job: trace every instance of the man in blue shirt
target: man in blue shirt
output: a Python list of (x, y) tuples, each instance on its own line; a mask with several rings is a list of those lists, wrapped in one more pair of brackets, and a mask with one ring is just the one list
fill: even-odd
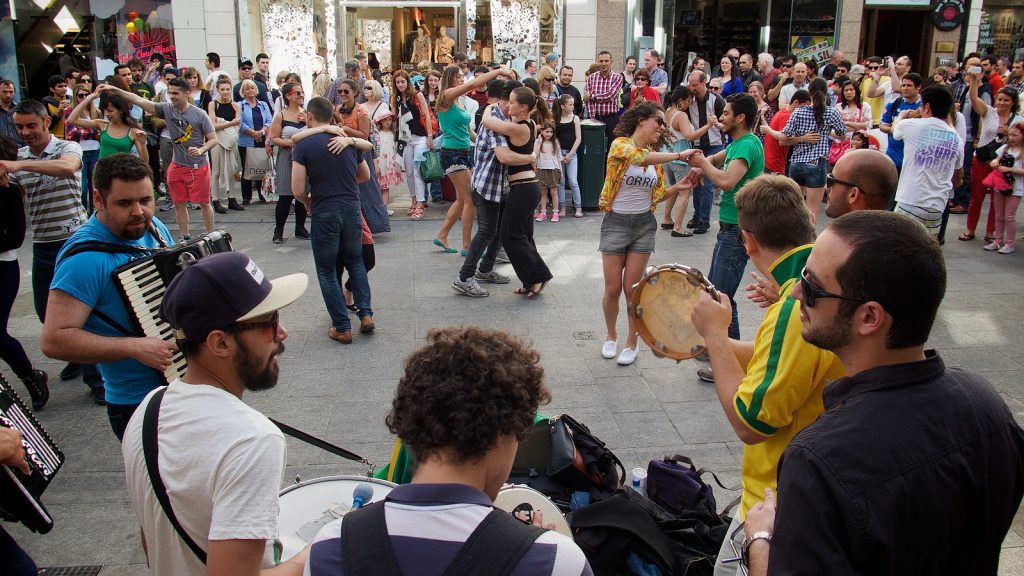
[[(894, 162), (898, 172), (902, 171), (904, 145), (902, 141), (895, 139), (892, 133), (893, 120), (904, 110), (917, 111), (921, 106), (920, 91), (923, 81), (919, 73), (906, 73), (901, 81), (901, 90), (902, 96), (893, 101), (886, 109), (879, 126), (880, 130), (889, 135), (886, 153)], [(919, 116), (913, 112), (908, 117), (913, 118)]]
[[(98, 161), (94, 173), (94, 200), (97, 210), (93, 217), (67, 240), (60, 252), (50, 290), (41, 342), (42, 352), (48, 356), (78, 363), (97, 363), (105, 382), (108, 417), (114, 433), (120, 440), (129, 419), (149, 391), (163, 384), (162, 372), (170, 367), (176, 346), (173, 342), (149, 337), (133, 337), (127, 310), (112, 279), (113, 270), (139, 256), (137, 248), (158, 248), (172, 243), (170, 232), (153, 214), (152, 171), (143, 160), (129, 154), (114, 154)], [(124, 247), (124, 252), (83, 251), (64, 256), (75, 246), (84, 242), (97, 242)]]
[[(328, 133), (333, 114), (332, 104), (325, 97), (312, 98), (307, 107), (307, 126), (313, 130), (299, 137), (293, 150), (292, 187), (297, 199), (304, 203), (312, 215), (311, 240), (320, 289), (332, 322), (327, 336), (344, 344), (352, 343), (352, 330), (339, 280), (339, 264), (348, 271), (351, 288), (360, 319), (360, 333), (372, 333), (375, 327), (372, 315), (370, 290), (362, 254), (362, 217), (358, 184), (370, 178), (369, 168), (356, 146), (369, 146), (368, 142), (339, 134), (334, 138)], [(342, 149), (336, 154), (328, 147), (335, 144)], [(308, 177), (309, 191), (304, 187)]]

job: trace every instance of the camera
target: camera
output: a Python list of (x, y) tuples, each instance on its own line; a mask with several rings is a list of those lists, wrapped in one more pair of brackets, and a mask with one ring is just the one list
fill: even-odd
[[(1002, 166), (1011, 168), (1014, 166), (1015, 158), (1011, 155), (1005, 152), (999, 159), (999, 165)], [(1003, 174), (1005, 180), (1012, 186), (1015, 182), (1016, 175), (1008, 172)]]
[(972, 66), (967, 69), (968, 74), (975, 75), (980, 75), (982, 72), (982, 68), (979, 66)]

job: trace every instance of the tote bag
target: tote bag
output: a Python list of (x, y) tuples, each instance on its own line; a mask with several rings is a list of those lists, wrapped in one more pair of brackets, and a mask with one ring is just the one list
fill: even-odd
[(245, 165), (243, 171), (243, 178), (246, 180), (262, 182), (266, 176), (270, 173), (270, 167), (269, 158), (264, 146), (247, 148), (245, 155)]

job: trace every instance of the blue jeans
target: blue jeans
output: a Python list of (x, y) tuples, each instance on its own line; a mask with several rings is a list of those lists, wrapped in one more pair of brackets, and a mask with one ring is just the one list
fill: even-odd
[(119, 442), (123, 442), (123, 437), (130, 419), (139, 406), (139, 404), (128, 405), (108, 403), (106, 407), (109, 421), (112, 429)]
[(91, 215), (94, 211), (92, 188), (92, 177), (95, 165), (99, 158), (99, 149), (95, 150), (89, 150), (83, 151), (82, 164), (82, 203), (87, 213)]
[[(479, 271), (486, 274), (493, 271), (496, 256), (500, 246), (498, 235), (501, 219), (501, 212), (505, 202), (495, 202), (487, 200), (481, 195), (474, 191), (472, 195), (473, 204), (476, 208), (477, 231), (473, 238), (459, 275), (461, 280), (465, 281), (474, 276), (477, 271), (477, 266), (479, 262)], [(486, 248), (486, 255), (482, 257)]]
[[(578, 158), (579, 148), (568, 163), (563, 165), (563, 177), (559, 184), (558, 189), (559, 206), (565, 208), (566, 182), (572, 191), (573, 197), (573, 205), (576, 210), (582, 209), (581, 202), (581, 193), (578, 181)], [(563, 157), (567, 152), (567, 150), (562, 150)]]
[(351, 326), (338, 278), (337, 260), (343, 261), (348, 271), (355, 305), (359, 308), (361, 316), (372, 316), (368, 279), (362, 256), (361, 237), (362, 233), (361, 214), (359, 210), (339, 210), (312, 213), (311, 241), (314, 259), (322, 295), (333, 326), (339, 332), (351, 332)]
[(952, 200), (955, 205), (961, 206), (966, 208), (969, 204), (971, 184), (971, 160), (974, 154), (974, 141), (965, 142), (964, 153), (965, 160), (963, 170), (963, 185), (955, 189)]
[[(701, 182), (693, 191), (692, 195), (695, 219), (698, 225), (709, 225), (714, 196), (713, 195), (713, 186), (709, 178), (705, 176)], [(724, 146), (712, 146), (703, 153), (709, 157), (724, 149)]]
[(428, 184), (429, 193), (432, 200), (436, 202), (440, 202), (444, 200), (442, 192), (441, 182), (440, 180), (436, 180), (429, 183)]
[(38, 572), (38, 568), (31, 558), (4, 529), (0, 526), (0, 557), (8, 568), (4, 571), (11, 576), (35, 576)]
[(729, 329), (729, 337), (738, 340), (740, 336), (736, 303), (734, 297), (741, 283), (748, 256), (745, 249), (738, 239), (739, 228), (726, 228), (722, 227), (718, 233), (710, 270), (708, 276), (709, 281), (714, 284), (718, 291), (728, 296), (732, 307), (732, 319)]

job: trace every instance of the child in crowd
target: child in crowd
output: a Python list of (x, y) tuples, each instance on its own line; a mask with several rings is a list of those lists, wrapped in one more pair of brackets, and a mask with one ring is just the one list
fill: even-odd
[(983, 248), (988, 251), (997, 251), (1001, 254), (1009, 254), (1015, 252), (1016, 222), (1016, 213), (1024, 193), (1024, 124), (1018, 123), (1010, 126), (1007, 130), (1007, 142), (997, 152), (997, 157), (991, 161), (991, 167), (1001, 173), (1010, 186), (1007, 190), (992, 191), (993, 210), (995, 214), (995, 239)]
[(536, 141), (537, 169), (541, 192), (540, 207), (535, 221), (540, 222), (545, 220), (549, 196), (552, 207), (551, 222), (559, 222), (559, 207), (558, 186), (562, 179), (561, 165), (562, 153), (558, 140), (555, 135), (555, 125), (549, 122), (544, 125)]
[[(389, 206), (389, 189), (402, 183), (401, 164), (401, 158), (397, 152), (396, 145), (394, 116), (389, 111), (379, 116), (375, 122), (378, 133), (378, 144), (379, 154), (375, 160), (378, 183), (385, 206)], [(389, 216), (394, 213), (388, 209)]]
[(870, 144), (868, 136), (866, 132), (862, 130), (857, 130), (851, 136), (851, 143), (847, 151), (858, 149), (870, 149)]

